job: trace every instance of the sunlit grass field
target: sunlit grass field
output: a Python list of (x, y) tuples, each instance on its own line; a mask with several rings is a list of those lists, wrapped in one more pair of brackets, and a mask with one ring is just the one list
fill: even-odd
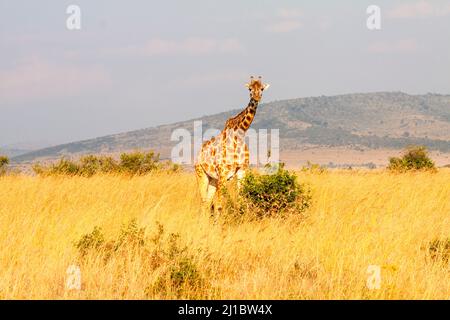
[[(441, 169), (436, 173), (393, 174), (383, 171), (332, 171), (322, 174), (298, 173), (298, 180), (311, 188), (312, 204), (305, 217), (271, 218), (237, 222), (222, 218), (216, 224), (207, 214), (201, 213), (195, 177), (192, 173), (154, 174), (138, 177), (113, 176), (75, 177), (40, 177), (18, 176), (0, 177), (0, 299), (167, 299), (184, 298), (209, 299), (450, 299), (450, 264), (441, 259), (430, 259), (428, 247), (432, 240), (450, 238), (450, 170)], [(126, 246), (104, 259), (101, 248), (91, 250), (83, 257), (75, 244), (84, 235), (91, 233), (95, 226), (100, 227), (106, 240), (119, 238), (121, 228), (134, 219), (144, 229), (145, 245), (141, 248)], [(170, 274), (176, 254), (159, 255), (169, 243), (171, 233), (178, 234), (178, 248), (187, 248), (182, 254), (187, 257), (195, 279), (191, 284), (177, 281)], [(80, 266), (82, 290), (70, 290), (66, 287), (67, 269), (71, 265)], [(381, 271), (380, 289), (367, 288), (369, 265), (379, 266)], [(164, 227), (160, 245), (154, 240), (160, 223)]]

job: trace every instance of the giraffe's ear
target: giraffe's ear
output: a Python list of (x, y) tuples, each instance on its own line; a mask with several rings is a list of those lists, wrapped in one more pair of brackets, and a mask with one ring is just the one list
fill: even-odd
[(245, 85), (246, 88), (249, 88), (250, 86), (249, 82), (248, 84), (247, 82)]
[(264, 90), (267, 90), (270, 86), (270, 84), (265, 84), (264, 86)]

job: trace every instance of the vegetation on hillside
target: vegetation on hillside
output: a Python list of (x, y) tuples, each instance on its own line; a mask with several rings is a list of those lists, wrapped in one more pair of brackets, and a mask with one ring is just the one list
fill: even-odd
[[(280, 146), (285, 150), (298, 149), (306, 144), (337, 147), (341, 146), (357, 148), (361, 147), (374, 149), (378, 148), (401, 149), (409, 145), (424, 145), (430, 150), (450, 151), (450, 95), (409, 95), (399, 92), (381, 93), (353, 94), (329, 97), (325, 96), (278, 101), (262, 104), (252, 125), (252, 129), (280, 129)], [(116, 152), (131, 148), (161, 150), (169, 150), (175, 143), (170, 138), (174, 129), (183, 128), (193, 132), (193, 121), (186, 121), (167, 125), (62, 145), (36, 151), (16, 157), (15, 161), (30, 161), (37, 158), (59, 157), (61, 153), (73, 154), (84, 153)], [(201, 118), (204, 132), (209, 128), (222, 129), (227, 118), (236, 114), (237, 110), (226, 112)]]

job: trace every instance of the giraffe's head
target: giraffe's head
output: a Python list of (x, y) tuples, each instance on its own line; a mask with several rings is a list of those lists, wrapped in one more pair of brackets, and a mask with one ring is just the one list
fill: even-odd
[(267, 89), (270, 85), (268, 84), (263, 84), (260, 76), (257, 78), (252, 77), (251, 75), (250, 82), (245, 85), (249, 89), (250, 93), (250, 97), (259, 102), (261, 100), (262, 96), (262, 92)]

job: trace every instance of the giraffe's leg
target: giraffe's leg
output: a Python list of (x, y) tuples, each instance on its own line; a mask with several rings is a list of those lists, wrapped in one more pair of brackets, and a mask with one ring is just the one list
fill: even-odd
[(216, 201), (215, 210), (217, 213), (216, 219), (219, 217), (223, 210), (223, 202), (222, 204), (223, 198), (223, 194), (222, 190), (225, 186), (226, 179), (221, 175), (219, 175), (219, 179), (217, 181), (216, 190), (217, 188), (216, 195)]
[(249, 149), (247, 145), (247, 144), (244, 143), (244, 162), (237, 172), (236, 174), (237, 180), (237, 186), (238, 192), (240, 192), (242, 187), (242, 181), (245, 176), (250, 164), (249, 157)]
[(207, 190), (206, 201), (205, 207), (206, 206), (210, 211), (213, 207), (214, 203), (214, 196), (216, 195), (217, 189), (217, 180), (212, 178), (209, 178), (209, 182)]
[(201, 166), (202, 165), (196, 165), (195, 168), (198, 184), (201, 198), (202, 202), (202, 206), (206, 206), (208, 201), (208, 195), (209, 177)]
[(242, 183), (244, 176), (245, 178), (246, 170), (244, 168), (240, 168), (237, 172), (236, 174), (237, 182), (237, 188), (238, 194), (241, 191), (242, 187)]

